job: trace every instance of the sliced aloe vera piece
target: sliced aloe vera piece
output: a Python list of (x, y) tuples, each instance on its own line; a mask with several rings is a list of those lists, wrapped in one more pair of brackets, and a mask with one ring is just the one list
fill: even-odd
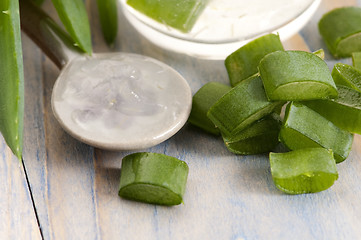
[(302, 102), (303, 104), (317, 112), (340, 128), (352, 133), (361, 134), (361, 92), (359, 92), (344, 86), (338, 86), (339, 97), (337, 99), (327, 100), (320, 100), (306, 101)]
[(279, 138), (282, 143), (290, 149), (294, 150), (311, 147), (323, 147), (327, 149), (332, 149), (337, 163), (339, 163), (345, 160), (351, 150), (353, 139), (353, 135), (346, 131), (341, 129), (315, 111), (300, 103), (294, 102), (290, 102), (286, 109), (284, 122), (281, 128)]
[(267, 55), (260, 61), (259, 68), (260, 73), (268, 99), (272, 101), (279, 100), (289, 100), (296, 101), (301, 100), (322, 99), (333, 98), (337, 96), (337, 89), (327, 66), (324, 61), (314, 54), (301, 51), (277, 51)]
[(277, 108), (277, 109), (286, 102), (280, 101), (269, 102), (265, 94), (262, 82), (259, 76), (252, 76), (238, 84), (218, 100), (210, 109), (207, 114), (208, 118), (219, 128), (222, 134), (229, 136), (234, 135), (246, 128), (254, 122), (271, 113)]
[(117, 4), (117, 0), (97, 0), (97, 4), (98, 8), (99, 16), (100, 21), (103, 35), (108, 45), (112, 45), (114, 42), (117, 36), (118, 20), (117, 9), (118, 11)]
[(239, 133), (233, 136), (229, 136), (223, 135), (223, 139), (226, 146), (228, 150), (236, 154), (240, 154), (245, 155), (265, 153), (270, 151), (274, 149), (279, 142), (278, 139), (278, 135), (280, 130), (281, 124), (280, 116), (274, 113), (273, 113), (257, 121), (247, 128)]
[(342, 57), (350, 57), (353, 52), (361, 51), (361, 8), (357, 7), (344, 7), (342, 8), (338, 8), (331, 11), (322, 16), (318, 26), (319, 27), (319, 31), (332, 55), (337, 58)]
[(192, 109), (188, 121), (192, 124), (200, 128), (209, 133), (217, 135), (219, 134), (219, 130), (207, 116), (207, 113), (211, 106), (223, 96), (227, 92), (232, 88), (229, 86), (221, 83), (215, 82), (209, 82), (202, 87), (197, 91), (193, 97), (192, 104)]
[(6, 142), (15, 155), (20, 159), (22, 155), (23, 126), (24, 104), (24, 83), (23, 66), (21, 40), (19, 9), (19, 2), (15, 0), (1, 0), (0, 3), (0, 130)]
[(359, 71), (361, 71), (361, 52), (354, 52), (353, 51), (352, 56), (353, 67)]
[(122, 162), (120, 184), (119, 196), (128, 199), (148, 203), (163, 205), (177, 205), (182, 203), (185, 190), (188, 173), (188, 166), (185, 162), (173, 157), (172, 157), (163, 154), (142, 152), (131, 154), (123, 158)]
[(273, 34), (269, 34), (258, 38), (248, 43), (237, 50), (227, 57), (225, 61), (225, 65), (230, 79), (231, 86), (234, 86), (241, 81), (250, 77), (258, 72), (258, 66), (261, 59), (266, 55), (270, 53), (275, 51), (284, 50), (283, 46), (278, 35)]
[(332, 76), (334, 80), (334, 82), (338, 85), (343, 85), (345, 86), (361, 92), (361, 72), (356, 69), (352, 66), (341, 63), (336, 63), (338, 64), (335, 64), (333, 69), (332, 72)]
[(177, 0), (127, 0), (127, 4), (135, 9), (140, 12), (157, 21), (161, 23), (179, 30), (183, 32), (189, 32), (192, 28), (198, 18), (203, 11), (207, 4), (209, 0), (185, 0), (181, 1)]
[(285, 153), (270, 153), (270, 162), (272, 178), (277, 188), (286, 193), (291, 194), (313, 193), (325, 190), (332, 186), (338, 178), (338, 174), (335, 161), (333, 155), (332, 150), (328, 150), (323, 148), (305, 148)]

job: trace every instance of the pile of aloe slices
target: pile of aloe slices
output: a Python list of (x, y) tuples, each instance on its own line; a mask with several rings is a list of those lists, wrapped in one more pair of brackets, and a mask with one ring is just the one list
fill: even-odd
[[(233, 153), (246, 155), (253, 154), (269, 153), (271, 171), (275, 185), (281, 190), (290, 194), (312, 193), (322, 191), (329, 188), (338, 177), (336, 165), (347, 158), (351, 150), (354, 133), (361, 134), (361, 72), (354, 67), (342, 64), (336, 64), (332, 74), (323, 59), (323, 50), (314, 53), (299, 51), (284, 51), (278, 35), (268, 34), (256, 39), (242, 47), (227, 57), (225, 63), (230, 80), (230, 86), (212, 82), (206, 84), (193, 96), (193, 106), (189, 122), (212, 134), (220, 134), (227, 148)], [(273, 152), (279, 144), (285, 145), (286, 152)], [(355, 55), (356, 63), (359, 58)]]

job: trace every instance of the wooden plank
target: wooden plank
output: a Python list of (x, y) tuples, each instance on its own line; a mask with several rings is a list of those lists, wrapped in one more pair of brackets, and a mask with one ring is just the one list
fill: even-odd
[[(40, 223), (44, 232), (44, 238), (49, 239), (96, 239), (96, 220), (94, 208), (92, 172), (91, 171), (93, 164), (93, 149), (85, 144), (80, 143), (69, 136), (61, 129), (51, 112), (50, 100), (51, 90), (55, 80), (59, 72), (49, 60), (43, 61), (43, 74), (42, 78), (36, 80), (43, 80), (44, 87), (43, 98), (44, 96), (43, 106), (39, 105), (35, 106), (34, 112), (39, 112), (38, 106), (44, 109), (43, 132), (41, 128), (35, 129), (28, 128), (29, 134), (36, 138), (35, 134), (39, 131), (43, 134), (45, 133), (45, 141), (41, 142), (41, 136), (39, 141), (27, 142), (30, 144), (27, 148), (26, 160), (27, 166), (30, 170), (29, 177), (33, 191), (37, 209), (39, 213)], [(30, 126), (32, 122), (28, 121), (26, 126)], [(35, 124), (41, 124), (39, 118)]]
[[(361, 137), (356, 135), (352, 152), (348, 160), (338, 165), (340, 177), (333, 187), (326, 191), (316, 194), (291, 196), (280, 193), (273, 184), (266, 155), (248, 156), (237, 156), (228, 152), (220, 138), (212, 137), (188, 125), (169, 140), (145, 151), (164, 153), (182, 159), (188, 163), (190, 170), (183, 206), (166, 207), (143, 204), (121, 199), (117, 196), (118, 184), (121, 172), (121, 159), (130, 152), (110, 152), (92, 148), (75, 140), (62, 130), (51, 112), (50, 97), (52, 86), (59, 72), (54, 65), (34, 50), (35, 64), (26, 63), (26, 69), (33, 69), (26, 77), (33, 79), (31, 83), (33, 87), (27, 100), (32, 101), (26, 120), (27, 131), (26, 150), (25, 157), (30, 180), (45, 239), (296, 239), (357, 239), (361, 233), (361, 207), (357, 200), (361, 197), (361, 148)], [(119, 32), (114, 51), (123, 51), (144, 54), (163, 61), (172, 66), (187, 79), (194, 93), (203, 85), (210, 81), (229, 82), (223, 61), (201, 60), (163, 50), (146, 40), (129, 25), (122, 15), (119, 15)], [(87, 1), (92, 26), (95, 51), (109, 51), (105, 45), (100, 34), (96, 8)], [(306, 50), (309, 42), (304, 30), (301, 38), (298, 34), (287, 43), (287, 49)], [(35, 48), (28, 41), (29, 48)]]
[[(23, 51), (25, 78), (25, 102), (24, 127), (24, 149), (23, 154), (24, 164), (28, 172), (29, 179), (37, 212), (41, 225), (48, 225), (49, 219), (47, 208), (41, 207), (39, 206), (46, 206), (46, 202), (48, 191), (47, 185), (46, 154), (44, 147), (45, 141), (44, 136), (43, 113), (43, 85), (42, 81), (43, 73), (42, 63), (44, 59), (39, 49), (28, 39), (26, 35), (23, 35)], [(49, 228), (43, 226), (42, 232), (45, 239), (49, 239)]]
[[(93, 164), (93, 149), (73, 139), (62, 130), (52, 115), (50, 103), (50, 96), (52, 87), (59, 72), (51, 62), (46, 59), (43, 63), (42, 72), (44, 73), (34, 78), (34, 81), (43, 81), (44, 91), (40, 93), (43, 95), (44, 100), (38, 99), (39, 102), (33, 103), (33, 114), (29, 113), (28, 120), (26, 124), (27, 128), (28, 144), (25, 150), (24, 159), (26, 159), (26, 165), (29, 170), (29, 177), (33, 191), (37, 209), (39, 213), (40, 224), (43, 230), (45, 239), (80, 239), (84, 237), (86, 239), (95, 239), (94, 232), (97, 228), (95, 224), (96, 220), (94, 208), (94, 200), (91, 193), (93, 184), (92, 179), (93, 174), (91, 171)], [(39, 128), (30, 128), (34, 124), (40, 126)], [(45, 114), (43, 118), (38, 116)], [(42, 134), (46, 136), (42, 140)]]
[(295, 50), (306, 51), (310, 51), (309, 47), (308, 46), (300, 34), (296, 34), (286, 41), (282, 43), (284, 44), (283, 45), (286, 50)]
[[(0, 133), (0, 214), (1, 223), (0, 226), (0, 239), (41, 239), (41, 235), (28, 185), (22, 162), (17, 159), (6, 145), (6, 143)], [(24, 47), (24, 54), (26, 54), (26, 47)], [(27, 74), (26, 69), (24, 74)]]
[[(96, 224), (95, 211), (92, 211), (94, 204), (91, 192), (92, 188), (92, 173), (85, 172), (85, 176), (78, 177), (78, 173), (85, 169), (92, 168), (93, 149), (76, 141), (64, 133), (52, 115), (50, 101), (51, 89), (60, 71), (45, 56), (41, 55), (39, 50), (29, 39), (24, 38), (25, 45), (30, 49), (24, 60), (27, 71), (26, 78), (28, 93), (26, 102), (24, 159), (26, 166), (29, 171), (29, 180), (34, 196), (35, 203), (43, 233), (44, 239), (95, 239), (94, 229), (97, 229)], [(50, 1), (46, 1), (44, 7), (50, 15), (56, 16)]]
[(25, 175), (22, 163), (17, 159), (6, 145), (2, 136), (0, 135), (0, 193), (0, 217), (1, 221), (0, 226), (0, 239), (42, 239), (34, 210), (31, 197)]

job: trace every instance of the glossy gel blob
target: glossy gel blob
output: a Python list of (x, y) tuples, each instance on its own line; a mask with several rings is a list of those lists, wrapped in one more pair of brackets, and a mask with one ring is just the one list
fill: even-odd
[(65, 68), (54, 86), (52, 104), (55, 116), (66, 130), (76, 138), (90, 145), (105, 149), (120, 150), (141, 149), (153, 146), (167, 139), (177, 132), (184, 124), (188, 118), (191, 107), (191, 91), (186, 81), (174, 70), (163, 63), (151, 58), (133, 54), (117, 54), (112, 55), (106, 54), (95, 55), (90, 58), (76, 58)]

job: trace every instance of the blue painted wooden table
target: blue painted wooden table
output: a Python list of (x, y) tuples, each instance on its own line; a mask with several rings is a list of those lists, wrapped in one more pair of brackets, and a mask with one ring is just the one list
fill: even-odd
[[(117, 196), (120, 173), (121, 159), (131, 151), (112, 152), (95, 149), (75, 140), (63, 131), (52, 114), (50, 103), (52, 87), (59, 73), (57, 67), (23, 34), (26, 99), (24, 143), (24, 163), (17, 161), (0, 137), (0, 239), (188, 239), (361, 239), (361, 136), (356, 134), (351, 154), (345, 162), (338, 164), (339, 178), (331, 188), (321, 193), (292, 196), (281, 193), (273, 184), (267, 155), (237, 156), (227, 151), (220, 138), (210, 136), (189, 125), (184, 126), (174, 137), (146, 151), (164, 153), (181, 159), (188, 163), (190, 171), (183, 205), (172, 207), (156, 206), (124, 200)], [(107, 48), (101, 36), (96, 9), (92, 1), (87, 1), (93, 34), (94, 52), (120, 51), (144, 54), (166, 62), (180, 72), (188, 81), (194, 94), (202, 85), (210, 81), (229, 82), (223, 61), (201, 60), (188, 56), (165, 51), (153, 45), (137, 33), (120, 14), (119, 19), (119, 35), (113, 51)], [(326, 49), (317, 30), (317, 23), (323, 13), (335, 7), (350, 5), (361, 5), (361, 0), (324, 0), (316, 14), (301, 32), (284, 43), (287, 49), (311, 50)], [(336, 61), (326, 52), (326, 60), (331, 68)], [(56, 15), (47, 1), (44, 7), (51, 14)], [(351, 63), (350, 59), (345, 59), (341, 62)]]

